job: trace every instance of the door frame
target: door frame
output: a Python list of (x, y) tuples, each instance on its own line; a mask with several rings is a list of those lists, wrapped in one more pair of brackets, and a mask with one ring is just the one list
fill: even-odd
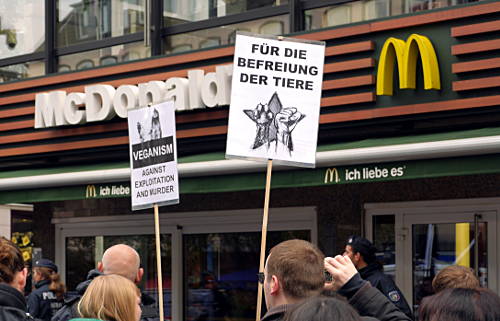
[(476, 213), (489, 213), (481, 221), (488, 221), (488, 287), (497, 293), (500, 292), (499, 282), (500, 278), (500, 273), (497, 249), (500, 249), (498, 234), (500, 233), (500, 198), (480, 198), (476, 199), (460, 199), (429, 201), (380, 203), (368, 203), (364, 204), (365, 214), (365, 235), (369, 240), (373, 240), (373, 217), (380, 215), (395, 215), (395, 223), (396, 281), (411, 307), (413, 303), (412, 265), (412, 245), (411, 241), (412, 235), (412, 229), (408, 227), (408, 222), (433, 223), (448, 223), (452, 220)]
[[(191, 234), (253, 232), (260, 232), (262, 228), (262, 209), (249, 209), (214, 211), (171, 213), (167, 213), (165, 208), (160, 208), (160, 234), (171, 234), (172, 250), (171, 264), (172, 270), (172, 299), (171, 314), (172, 320), (183, 320), (183, 261), (183, 234)], [(55, 226), (55, 260), (63, 280), (65, 282), (66, 270), (66, 238), (83, 236), (120, 235), (154, 235), (154, 221), (152, 215), (137, 214), (139, 215), (125, 215), (99, 216), (72, 218), (56, 218), (51, 220)], [(295, 207), (273, 208), (269, 209), (268, 231), (289, 230), (310, 230), (312, 244), (318, 244), (317, 219), (317, 212), (316, 207)]]

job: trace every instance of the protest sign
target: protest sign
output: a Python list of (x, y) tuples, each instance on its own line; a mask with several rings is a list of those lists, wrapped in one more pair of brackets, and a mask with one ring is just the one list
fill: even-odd
[(314, 167), (317, 142), (325, 47), (324, 42), (285, 38), (257, 36), (246, 33), (237, 33), (233, 68), (233, 73), (226, 153), (226, 158), (240, 158), (270, 160), (280, 163), (304, 167)]
[(150, 208), (155, 204), (160, 206), (179, 203), (179, 194), (177, 164), (175, 120), (175, 112), (174, 103), (170, 101), (147, 107), (128, 111), (128, 121), (130, 148), (131, 182), (131, 188), (132, 210)]

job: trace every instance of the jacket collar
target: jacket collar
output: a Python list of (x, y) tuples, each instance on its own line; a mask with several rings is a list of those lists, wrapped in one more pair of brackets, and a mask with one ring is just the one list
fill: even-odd
[(26, 302), (24, 297), (22, 293), (13, 287), (6, 284), (0, 284), (0, 306), (8, 307), (12, 307), (23, 310), (26, 310)]

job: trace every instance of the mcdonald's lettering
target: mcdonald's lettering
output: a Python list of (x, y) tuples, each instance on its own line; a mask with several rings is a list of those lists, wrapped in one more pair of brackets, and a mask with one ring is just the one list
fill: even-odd
[(328, 168), (325, 173), (324, 180), (324, 182), (325, 184), (333, 182), (337, 183), (340, 182), (338, 171), (336, 168)]
[(437, 90), (441, 89), (439, 67), (436, 54), (433, 46), (431, 42), (427, 37), (416, 34), (411, 34), (406, 41), (392, 37), (387, 39), (384, 44), (380, 54), (377, 72), (377, 82), (376, 87), (377, 95), (393, 95), (393, 82), (394, 66), (397, 61), (400, 89), (416, 89), (416, 72), (417, 59), (420, 53), (424, 82), (424, 89), (427, 90), (433, 89)]
[(95, 185), (87, 185), (86, 190), (86, 198), (97, 197), (96, 189)]

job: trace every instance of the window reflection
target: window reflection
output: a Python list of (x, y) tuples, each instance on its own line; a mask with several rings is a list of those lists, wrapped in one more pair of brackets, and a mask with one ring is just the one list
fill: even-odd
[[(221, 233), (184, 235), (185, 280), (186, 292), (185, 313), (187, 321), (218, 320), (255, 320), (255, 304), (257, 297), (257, 274), (259, 266), (261, 232), (249, 232), (245, 233)], [(269, 232), (267, 238), (267, 247), (266, 254), (275, 245), (285, 240), (296, 238), (310, 240), (310, 231), (297, 231)]]
[(288, 15), (282, 15), (264, 19), (255, 20), (243, 23), (224, 26), (215, 28), (200, 30), (193, 32), (169, 36), (165, 38), (165, 53), (175, 53), (198, 49), (214, 47), (224, 45), (233, 44), (235, 40), (235, 35), (237, 31), (245, 31), (269, 35), (277, 35), (284, 34), (289, 32), (289, 23)]
[(0, 83), (4, 82), (17, 80), (39, 76), (44, 75), (45, 73), (45, 65), (43, 61), (33, 61), (24, 63), (0, 67)]
[(305, 11), (305, 30), (311, 30), (328, 27), (341, 25), (391, 16), (401, 15), (402, 14), (451, 6), (478, 1), (476, 0), (389, 0), (363, 0), (348, 2), (340, 5), (323, 7)]
[(45, 24), (44, 11), (45, 13), (44, 1), (36, 0), (17, 0), (15, 1), (0, 1), (0, 59), (42, 51), (44, 50), (44, 44), (45, 36), (44, 34)]
[(97, 40), (129, 34), (143, 31), (144, 25), (144, 0), (58, 0), (58, 21), (57, 25), (58, 33), (58, 46), (61, 47), (77, 44), (88, 41)]
[(288, 3), (288, 0), (217, 0), (213, 1), (187, 0), (164, 0), (164, 25), (167, 26), (210, 19), (235, 14), (242, 13), (250, 10), (281, 5)]
[(59, 57), (59, 68), (63, 68), (64, 71), (71, 70), (81, 70), (99, 66), (103, 66), (149, 57), (150, 55), (149, 49), (145, 47), (142, 42), (128, 44), (78, 53), (76, 54), (66, 55)]

